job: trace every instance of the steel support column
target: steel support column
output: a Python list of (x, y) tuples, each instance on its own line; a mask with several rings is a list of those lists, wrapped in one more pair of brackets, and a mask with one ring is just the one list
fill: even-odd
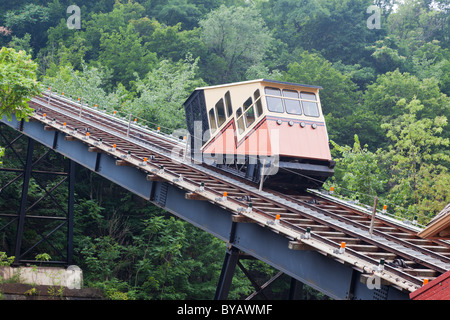
[(215, 295), (214, 300), (226, 300), (228, 296), (231, 286), (232, 281), (234, 274), (235, 269), (237, 265), (239, 258), (239, 254), (240, 250), (234, 247), (233, 244), (235, 240), (235, 236), (236, 232), (237, 224), (236, 222), (232, 222), (229, 237), (229, 242), (225, 256)]
[(20, 207), (18, 217), (18, 221), (16, 237), (15, 253), (14, 254), (15, 257), (14, 264), (18, 264), (21, 257), (21, 252), (23, 235), (25, 220), (27, 203), (28, 195), (29, 181), (31, 177), (32, 165), (32, 160), (34, 149), (34, 140), (28, 137), (28, 143), (26, 161), (24, 171), (24, 175), (22, 189), (22, 193)]
[(68, 182), (69, 186), (68, 187), (68, 199), (67, 218), (67, 222), (68, 226), (67, 231), (67, 264), (72, 266), (73, 256), (73, 242), (74, 220), (74, 203), (75, 201), (74, 196), (75, 190), (74, 192), (75, 184), (75, 163), (69, 159), (69, 164), (68, 175), (69, 173)]
[(234, 274), (235, 269), (239, 258), (239, 249), (236, 248), (232, 246), (227, 249), (224, 260), (216, 291), (215, 295), (214, 300), (226, 300), (228, 296), (231, 286), (232, 281)]
[(303, 300), (303, 283), (292, 277), (291, 276), (289, 295), (289, 300), (293, 300), (296, 299), (297, 291), (299, 292), (299, 300)]

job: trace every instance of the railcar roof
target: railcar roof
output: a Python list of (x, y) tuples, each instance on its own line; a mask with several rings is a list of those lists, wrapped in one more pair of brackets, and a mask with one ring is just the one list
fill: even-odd
[(257, 79), (255, 80), (245, 81), (239, 82), (235, 82), (231, 83), (212, 86), (208, 86), (196, 88), (195, 90), (204, 90), (222, 87), (234, 86), (239, 85), (251, 83), (262, 82), (264, 82), (276, 84), (288, 85), (301, 87), (305, 87), (317, 89), (324, 89), (320, 86), (319, 86), (303, 84), (288, 82), (266, 79)]
[(261, 82), (277, 84), (294, 86), (307, 88), (320, 89), (324, 89), (320, 86), (319, 86), (303, 84), (288, 82), (274, 80), (266, 79), (255, 79), (257, 80), (244, 81), (240, 82), (236, 82), (225, 84), (211, 86), (199, 87), (195, 89), (187, 99), (186, 101), (188, 101), (195, 92), (201, 90), (205, 90), (223, 87), (227, 87), (236, 86), (244, 84), (254, 83)]

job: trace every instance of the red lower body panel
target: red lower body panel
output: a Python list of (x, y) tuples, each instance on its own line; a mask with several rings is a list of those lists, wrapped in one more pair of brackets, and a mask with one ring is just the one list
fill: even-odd
[[(212, 154), (220, 154), (272, 156), (277, 155), (288, 158), (298, 158), (324, 160), (331, 160), (331, 156), (329, 148), (326, 128), (324, 122), (301, 121), (293, 121), (288, 119), (269, 117), (264, 117), (255, 128), (239, 141), (235, 133), (235, 126), (234, 119), (214, 137), (203, 149), (203, 153)], [(281, 124), (277, 124), (277, 120), (281, 120)], [(304, 126), (299, 126), (303, 122)]]

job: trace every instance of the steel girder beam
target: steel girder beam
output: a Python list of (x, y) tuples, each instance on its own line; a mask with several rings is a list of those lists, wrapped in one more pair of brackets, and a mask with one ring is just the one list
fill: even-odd
[[(236, 248), (270, 265), (286, 274), (334, 299), (362, 299), (366, 300), (383, 299), (391, 300), (404, 299), (409, 299), (409, 293), (400, 290), (392, 286), (381, 285), (378, 289), (371, 287), (360, 281), (361, 273), (350, 266), (337, 261), (314, 250), (295, 250), (289, 249), (289, 239), (255, 223), (238, 223), (232, 222), (232, 212), (206, 201), (189, 200), (185, 198), (185, 192), (169, 183), (157, 181), (147, 181), (145, 172), (132, 167), (120, 166), (115, 165), (115, 158), (107, 154), (89, 152), (87, 145), (80, 141), (66, 141), (63, 134), (57, 131), (44, 131), (44, 125), (38, 122), (31, 122), (21, 123), (16, 120), (7, 123), (4, 118), (4, 122), (41, 143), (52, 148), (57, 152), (62, 154), (83, 166), (90, 169), (130, 191), (150, 201), (154, 204), (200, 228)], [(232, 275), (232, 262), (228, 258), (229, 268), (225, 268), (224, 277)], [(218, 288), (217, 298), (225, 288)], [(234, 258), (230, 251), (229, 258)]]

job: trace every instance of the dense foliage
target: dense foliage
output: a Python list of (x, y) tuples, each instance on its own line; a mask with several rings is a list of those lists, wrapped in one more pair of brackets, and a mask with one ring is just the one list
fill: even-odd
[[(325, 187), (333, 185), (339, 194), (371, 204), (376, 195), (381, 206), (386, 203), (390, 212), (408, 219), (418, 216), (420, 223), (425, 224), (450, 201), (450, 132), (448, 122), (450, 115), (450, 1), (406, 0), (401, 2), (361, 0), (216, 0), (120, 0), (76, 1), (81, 10), (81, 29), (68, 29), (66, 8), (73, 3), (67, 0), (39, 1), (3, 1), (0, 5), (0, 45), (16, 49), (14, 56), (24, 64), (24, 72), (33, 66), (24, 53), (31, 55), (38, 67), (38, 80), (55, 90), (79, 97), (104, 109), (133, 115), (150, 124), (171, 130), (185, 128), (182, 104), (194, 87), (266, 77), (274, 79), (322, 86), (321, 97), (334, 156), (337, 161), (336, 175)], [(104, 288), (108, 296), (114, 299), (207, 299), (213, 296), (225, 248), (223, 243), (125, 192), (118, 187), (80, 168), (78, 173), (76, 213), (76, 259), (85, 272), (87, 284)], [(251, 285), (239, 271), (230, 298), (237, 298), (252, 291)], [(1, 68), (2, 93), (7, 78), (14, 77), (18, 70)], [(262, 273), (273, 274), (273, 270), (264, 265), (253, 262), (246, 265)], [(4, 54), (13, 52), (6, 48), (1, 50), (0, 63)], [(33, 86), (31, 76), (23, 85)]]
[(12, 113), (16, 115), (18, 119), (26, 118), (32, 110), (27, 103), (30, 98), (40, 93), (39, 85), (36, 80), (36, 72), (37, 64), (23, 51), (16, 52), (15, 49), (3, 47), (0, 51), (0, 103), (1, 107), (0, 112), (0, 117), (6, 116), (10, 120)]

